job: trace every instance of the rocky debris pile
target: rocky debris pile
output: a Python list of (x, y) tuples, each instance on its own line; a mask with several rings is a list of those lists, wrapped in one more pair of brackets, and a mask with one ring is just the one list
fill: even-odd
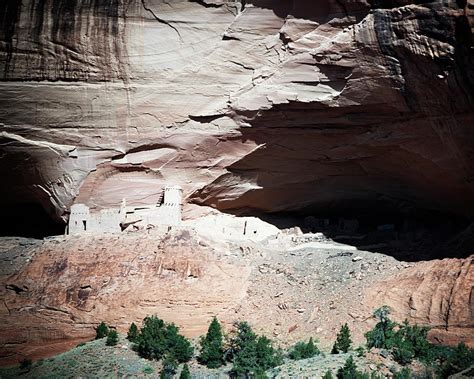
[(333, 242), (330, 238), (326, 237), (323, 233), (308, 233), (298, 236), (294, 236), (291, 238), (291, 242), (295, 245), (299, 245), (307, 243), (316, 242), (321, 242), (325, 243), (326, 242), (328, 243)]
[[(263, 249), (264, 255), (249, 256), (257, 268), (253, 272), (250, 286), (238, 312), (239, 318), (247, 319), (255, 325), (265, 325), (265, 329), (271, 332), (274, 337), (283, 343), (289, 343), (312, 335), (321, 340), (323, 346), (329, 347), (336, 332), (344, 322), (348, 322), (353, 330), (355, 337), (359, 342), (367, 327), (366, 322), (371, 313), (365, 314), (360, 310), (364, 292), (379, 280), (403, 269), (403, 264), (390, 257), (380, 254), (350, 250), (352, 247), (334, 243), (322, 237), (325, 245), (307, 245), (307, 241), (313, 241), (315, 237), (319, 239), (320, 235), (315, 236), (310, 234), (298, 248), (284, 249), (279, 244), (280, 250), (273, 247)], [(292, 248), (293, 244), (290, 238), (287, 246)], [(338, 250), (345, 246), (348, 250)]]

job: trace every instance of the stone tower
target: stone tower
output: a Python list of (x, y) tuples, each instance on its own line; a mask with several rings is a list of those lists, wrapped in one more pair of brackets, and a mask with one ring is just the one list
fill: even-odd
[(164, 192), (163, 206), (179, 206), (180, 208), (182, 201), (182, 190), (180, 187), (176, 186), (168, 186), (170, 187), (165, 187)]

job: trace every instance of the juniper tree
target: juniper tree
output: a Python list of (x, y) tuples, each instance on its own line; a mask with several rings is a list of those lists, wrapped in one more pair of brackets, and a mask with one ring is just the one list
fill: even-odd
[(379, 321), (372, 330), (366, 333), (365, 336), (367, 340), (367, 346), (369, 349), (373, 347), (378, 348), (382, 348), (389, 349), (393, 346), (395, 338), (395, 328), (397, 324), (391, 321), (389, 317), (390, 312), (390, 308), (387, 306), (383, 306), (375, 310), (373, 314)]
[(395, 372), (393, 378), (396, 379), (412, 379), (412, 373), (410, 369), (408, 368), (402, 368), (402, 370), (400, 371)]
[(132, 322), (128, 330), (127, 337), (128, 340), (132, 342), (137, 342), (137, 340), (139, 333), (138, 328), (135, 323)]
[(29, 371), (31, 369), (32, 365), (32, 360), (27, 358), (24, 358), (20, 363), (19, 368), (22, 370)]
[(337, 378), (340, 379), (355, 379), (358, 377), (358, 373), (356, 364), (355, 364), (352, 356), (349, 356), (349, 357), (345, 362), (344, 366), (339, 369), (337, 374)]
[(299, 342), (294, 345), (289, 354), (289, 358), (295, 360), (306, 359), (311, 358), (320, 353), (319, 349), (316, 347), (313, 341), (313, 340), (312, 336), (307, 343), (303, 342)]
[(179, 329), (173, 324), (167, 324), (162, 320), (155, 316), (145, 317), (141, 330), (137, 339), (136, 349), (141, 356), (148, 359), (154, 359), (159, 360), (165, 356), (171, 356), (179, 362), (182, 363), (189, 361), (193, 354), (193, 349), (189, 341), (179, 333)]
[(271, 341), (267, 338), (263, 336), (257, 336), (252, 330), (250, 326), (247, 322), (240, 322), (235, 324), (234, 336), (230, 340), (230, 345), (228, 357), (231, 358), (233, 364), (231, 374), (238, 377), (265, 377), (265, 371), (282, 363), (281, 353), (273, 348)]
[(341, 353), (339, 352), (347, 353), (351, 347), (352, 342), (348, 325), (346, 322), (341, 328), (337, 336), (331, 352), (332, 354), (336, 354)]
[(118, 334), (116, 330), (112, 330), (108, 333), (106, 343), (107, 346), (113, 346), (117, 345), (118, 341)]
[(191, 379), (190, 371), (188, 365), (186, 364), (184, 364), (183, 368), (180, 374), (180, 379)]
[(171, 355), (167, 355), (164, 359), (163, 363), (163, 367), (161, 372), (160, 375), (160, 379), (172, 379), (176, 373), (178, 365), (176, 359)]
[(220, 324), (216, 317), (214, 317), (209, 326), (206, 336), (201, 338), (200, 342), (201, 348), (200, 356), (198, 358), (199, 362), (205, 365), (209, 368), (217, 368), (223, 365), (224, 361), (223, 338), (222, 329)]
[(96, 331), (96, 335), (95, 339), (99, 339), (107, 337), (108, 333), (109, 333), (109, 329), (105, 323), (106, 322), (102, 322), (97, 326)]

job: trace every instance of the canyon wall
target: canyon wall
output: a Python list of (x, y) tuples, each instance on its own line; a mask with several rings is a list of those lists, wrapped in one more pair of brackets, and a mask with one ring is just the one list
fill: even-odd
[[(0, 2), (0, 198), (3, 224), (11, 224), (16, 212), (25, 219), (36, 217), (32, 205), (43, 208), (52, 219), (65, 224), (73, 201), (97, 208), (119, 207), (124, 197), (130, 206), (155, 205), (165, 185), (178, 185), (183, 188), (185, 217), (196, 217), (203, 205), (234, 213), (349, 210), (409, 212), (422, 209), (454, 213), (471, 218), (474, 214), (474, 0), (417, 1), (403, 0), (172, 0), (4, 0)], [(220, 314), (229, 324), (239, 311), (247, 318), (267, 316), (255, 310), (272, 299), (274, 323), (306, 316), (306, 309), (291, 308), (274, 294), (274, 278), (253, 280), (249, 274), (265, 276), (269, 269), (244, 260), (248, 246), (231, 247), (241, 251), (235, 258), (229, 246), (213, 248), (191, 235), (177, 233), (165, 238), (121, 235), (48, 240), (44, 243), (23, 241), (13, 247), (2, 247), (0, 319), (3, 339), (1, 363), (58, 352), (93, 335), (93, 327), (103, 319), (124, 331), (128, 324), (154, 312), (180, 325), (188, 336), (202, 334), (213, 314)], [(368, 316), (375, 306), (390, 304), (396, 317), (434, 326), (432, 337), (442, 342), (472, 341), (472, 256), (463, 260), (429, 261), (406, 268), (395, 262), (388, 278), (381, 263), (376, 265), (378, 283), (367, 282), (364, 300), (355, 285), (351, 287), (360, 308), (337, 309), (338, 318), (354, 318), (359, 339), (368, 328)], [(314, 321), (331, 322), (343, 291), (331, 294), (331, 303), (322, 303), (321, 288), (332, 291), (320, 277), (312, 285), (322, 285), (308, 292), (303, 277), (287, 301), (311, 293), (314, 311), (294, 335), (302, 337), (314, 332)], [(293, 274), (285, 268), (277, 278), (287, 284)], [(291, 328), (278, 323), (278, 333), (287, 337)], [(253, 253), (266, 264), (267, 257), (257, 247)], [(327, 329), (334, 335), (340, 324)], [(301, 267), (308, 267), (308, 260), (300, 260)]]
[(472, 40), (473, 14), (472, 1), (445, 1), (283, 0), (226, 1), (96, 0), (5, 0), (0, 3), (0, 171), (2, 178), (0, 201), (5, 208), (27, 203), (40, 204), (54, 219), (65, 221), (73, 200), (100, 208), (118, 206), (125, 196), (130, 204), (154, 204), (165, 184), (182, 186), (187, 201), (233, 212), (315, 210), (346, 207), (365, 208), (375, 205), (392, 209), (429, 208), (472, 216), (474, 209), (473, 57)]

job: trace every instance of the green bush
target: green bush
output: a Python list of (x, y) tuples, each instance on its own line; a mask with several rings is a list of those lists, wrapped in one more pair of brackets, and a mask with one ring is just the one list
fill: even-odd
[(95, 339), (99, 339), (107, 337), (108, 333), (109, 333), (109, 329), (105, 322), (102, 322), (97, 326), (96, 331), (96, 335)]
[(417, 325), (411, 326), (406, 319), (403, 324), (399, 326), (399, 330), (395, 333), (394, 344), (395, 348), (409, 350), (413, 353), (413, 357), (419, 358), (423, 360), (431, 359), (430, 355), (431, 353), (432, 345), (428, 342), (427, 337), (429, 328), (425, 327), (421, 327)]
[(384, 306), (373, 313), (379, 320), (376, 326), (366, 334), (368, 348), (373, 347), (391, 349), (394, 360), (403, 365), (410, 364), (416, 358), (427, 361), (433, 361), (435, 358), (431, 352), (432, 346), (427, 340), (428, 328), (416, 325), (412, 326), (406, 320), (400, 325), (390, 320), (388, 307)]
[(184, 364), (182, 371), (181, 371), (179, 379), (191, 379), (191, 377), (189, 368), (187, 364)]
[(402, 370), (398, 372), (398, 371), (394, 373), (393, 379), (412, 379), (412, 374), (411, 370), (407, 368), (403, 368)]
[(328, 370), (324, 375), (322, 378), (323, 379), (333, 379), (333, 376), (331, 370)]
[(148, 366), (147, 366), (143, 368), (142, 372), (145, 374), (151, 374), (155, 371), (154, 370), (152, 367)]
[(363, 373), (357, 370), (357, 367), (354, 361), (352, 356), (349, 356), (349, 357), (346, 361), (343, 367), (340, 368), (337, 373), (337, 378), (340, 379), (369, 379), (369, 375), (365, 373)]
[(183, 336), (179, 334), (179, 329), (173, 324), (167, 324), (162, 320), (155, 316), (151, 316), (145, 318), (141, 329), (137, 339), (136, 349), (141, 357), (152, 359), (160, 360), (166, 355), (175, 359), (181, 363), (189, 361), (193, 355), (193, 349), (189, 341)]
[(136, 342), (138, 338), (139, 333), (138, 328), (135, 323), (132, 322), (128, 330), (127, 337), (128, 340), (132, 342)]
[(394, 330), (397, 324), (391, 321), (388, 316), (390, 313), (390, 308), (387, 306), (382, 306), (382, 307), (374, 311), (374, 315), (379, 321), (372, 330), (366, 333), (365, 336), (367, 340), (367, 346), (370, 350), (371, 347), (389, 349), (394, 345), (395, 330)]
[[(370, 375), (370, 379), (385, 379), (385, 375), (376, 373), (377, 372), (372, 372)], [(363, 374), (367, 377), (369, 376), (367, 374)]]
[(366, 353), (366, 352), (363, 346), (359, 346), (355, 351), (356, 351), (358, 357), (364, 357)]
[(442, 378), (446, 378), (454, 374), (464, 370), (474, 364), (474, 350), (467, 347), (464, 343), (459, 343), (455, 348), (446, 347), (442, 348), (438, 348), (438, 357), (439, 363), (437, 371), (438, 375)]
[(257, 341), (257, 361), (260, 367), (266, 370), (273, 368), (283, 363), (283, 355), (281, 350), (273, 347), (272, 341), (265, 336), (258, 336)]
[(20, 362), (19, 367), (21, 370), (25, 370), (27, 371), (31, 369), (32, 365), (32, 360), (26, 358), (21, 361)]
[(315, 345), (312, 336), (307, 343), (303, 342), (299, 342), (294, 345), (290, 351), (289, 356), (290, 359), (297, 360), (312, 358), (320, 353), (319, 349)]
[[(414, 359), (418, 359), (435, 368), (439, 377), (446, 378), (450, 375), (457, 373), (467, 368), (474, 363), (474, 349), (467, 348), (463, 343), (454, 348), (447, 346), (437, 346), (430, 344), (427, 338), (429, 328), (416, 325), (409, 325), (407, 319), (400, 325), (393, 322), (388, 318), (389, 311), (388, 307), (384, 306), (373, 313), (379, 320), (376, 326), (366, 334), (368, 348), (373, 347), (390, 349), (393, 357), (397, 362), (403, 365), (411, 363)], [(398, 375), (407, 375), (408, 371), (403, 369)]]
[(281, 352), (274, 349), (270, 340), (263, 336), (257, 336), (252, 330), (250, 326), (247, 322), (240, 322), (235, 324), (233, 334), (229, 342), (229, 349), (226, 356), (231, 359), (233, 364), (231, 371), (231, 375), (237, 377), (243, 377), (262, 378), (266, 377), (265, 371), (269, 369), (277, 366), (282, 363), (282, 357)]
[(346, 322), (341, 328), (337, 336), (331, 352), (333, 354), (337, 354), (341, 352), (343, 353), (347, 353), (351, 347), (352, 342), (348, 325)]
[(392, 348), (392, 355), (395, 361), (402, 365), (406, 365), (411, 363), (415, 357), (415, 354), (412, 346), (409, 341), (402, 340), (395, 343), (397, 344)]
[(178, 364), (175, 358), (171, 355), (167, 355), (164, 359), (163, 363), (163, 367), (162, 370), (160, 374), (160, 379), (172, 379), (176, 373), (178, 366)]
[(200, 343), (201, 347), (201, 351), (198, 359), (200, 363), (205, 365), (209, 368), (218, 368), (224, 364), (224, 359), (223, 338), (222, 329), (220, 324), (216, 317), (214, 317), (209, 326), (206, 336), (201, 338)]
[(110, 330), (107, 336), (106, 345), (109, 346), (113, 346), (117, 345), (119, 338), (118, 339), (118, 334), (116, 330)]

